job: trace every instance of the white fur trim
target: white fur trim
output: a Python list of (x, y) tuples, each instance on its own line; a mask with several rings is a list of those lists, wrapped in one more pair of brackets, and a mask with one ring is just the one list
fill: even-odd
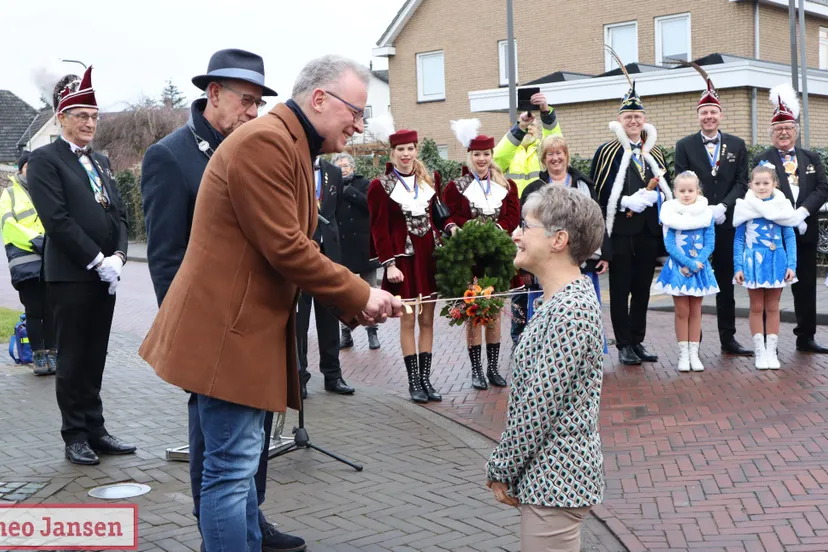
[(675, 230), (693, 230), (709, 227), (712, 221), (713, 215), (712, 211), (708, 205), (708, 201), (704, 196), (699, 196), (694, 204), (690, 205), (683, 205), (676, 199), (666, 201), (662, 205), (660, 216), (661, 221), (664, 227), (671, 228)]
[(733, 225), (737, 227), (751, 219), (764, 218), (782, 226), (796, 226), (798, 218), (792, 205), (780, 190), (774, 188), (772, 199), (768, 201), (764, 201), (756, 197), (752, 190), (748, 190), (744, 199), (737, 199), (734, 210)]
[(466, 148), (468, 148), (472, 139), (478, 136), (481, 125), (481, 121), (475, 117), (474, 119), (463, 119), (450, 121), (450, 125), (453, 132), (460, 143)]
[(660, 189), (664, 194), (667, 201), (673, 199), (672, 192), (664, 177), (665, 171), (660, 168), (657, 162), (650, 152), (655, 145), (657, 138), (657, 132), (655, 127), (649, 123), (644, 123), (643, 128), (647, 135), (647, 139), (642, 148), (642, 155), (647, 163), (649, 164), (651, 169), (658, 179)]
[(614, 220), (616, 215), (625, 177), (632, 155), (630, 141), (626, 135), (621, 124), (617, 121), (611, 121), (608, 128), (615, 134), (621, 145), (624, 151), (618, 173), (616, 175), (608, 202), (606, 217), (606, 227), (608, 236), (611, 236), (614, 224)]

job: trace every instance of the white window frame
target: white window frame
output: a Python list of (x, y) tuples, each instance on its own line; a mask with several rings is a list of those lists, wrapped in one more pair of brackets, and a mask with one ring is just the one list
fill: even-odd
[(654, 18), (655, 32), (655, 65), (671, 65), (663, 63), (662, 40), (662, 28), (661, 23), (677, 20), (686, 20), (687, 32), (687, 61), (692, 61), (692, 24), (691, 15), (688, 11), (684, 13), (676, 14)]
[[(628, 21), (604, 25), (604, 44), (612, 46), (610, 39), (611, 29), (633, 25), (635, 29), (635, 34), (636, 38), (635, 43), (635, 54), (634, 59), (621, 59), (625, 64), (638, 63), (639, 50), (638, 41), (638, 23), (637, 20)], [(605, 49), (605, 71), (610, 71), (614, 69), (615, 60), (611, 53)]]
[[(508, 40), (499, 40), (498, 45), (499, 81), (499, 86), (509, 86), (509, 79), (507, 61)], [(518, 55), (517, 40), (515, 40), (515, 49), (514, 53), (515, 73), (516, 83), (519, 82), (518, 71)]]
[[(417, 88), (418, 94), (418, 102), (425, 102), (445, 100), (445, 90), (446, 86), (445, 73), (445, 56), (443, 50), (437, 50), (435, 51), (416, 53)], [(429, 94), (425, 94), (423, 90), (423, 83), (421, 78), (422, 72), (422, 61), (425, 57), (437, 55), (439, 54), (443, 62), (443, 89), (442, 93)]]
[[(828, 70), (828, 27), (824, 27), (820, 26), (819, 31), (819, 70)], [(822, 38), (823, 31), (826, 35), (826, 38)]]
[(448, 160), (449, 156), (449, 152), (448, 145), (437, 145), (436, 147), (439, 155), (442, 159), (447, 160)]
[(366, 105), (363, 111), (364, 115), (364, 120), (367, 120), (373, 117), (372, 105)]

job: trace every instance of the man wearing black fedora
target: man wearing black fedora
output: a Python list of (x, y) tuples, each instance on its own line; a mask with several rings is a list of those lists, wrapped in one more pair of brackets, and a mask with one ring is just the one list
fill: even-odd
[[(147, 237), (147, 259), (159, 307), (184, 259), (189, 239), (198, 189), (209, 160), (224, 138), (245, 123), (256, 118), (260, 109), (267, 103), (261, 97), (278, 95), (265, 85), (264, 64), (261, 56), (238, 49), (219, 50), (210, 58), (207, 73), (192, 78), (193, 84), (205, 92), (205, 96), (192, 103), (188, 123), (148, 149), (143, 160), (141, 182)], [(200, 521), (205, 446), (198, 395), (192, 393), (188, 402), (190, 473), (195, 515)], [(305, 542), (300, 538), (279, 532), (265, 518), (259, 509), (259, 524), (262, 534), (262, 548), (264, 552), (305, 550)], [(268, 412), (264, 422), (265, 443), (255, 478), (258, 505), (264, 502), (269, 442), (274, 414)], [(220, 511), (208, 513), (211, 520), (223, 516)], [(220, 500), (215, 506), (217, 510), (222, 509)]]

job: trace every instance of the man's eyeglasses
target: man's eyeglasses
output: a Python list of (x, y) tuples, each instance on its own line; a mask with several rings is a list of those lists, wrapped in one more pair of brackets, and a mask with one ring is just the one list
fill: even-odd
[(791, 133), (795, 131), (797, 127), (793, 126), (777, 126), (773, 127), (773, 133), (779, 133), (786, 132)]
[(364, 110), (359, 108), (335, 94), (329, 91), (325, 90), (324, 92), (335, 98), (347, 106), (353, 115), (355, 125), (364, 119)]
[(74, 117), (83, 124), (87, 124), (90, 120), (97, 123), (99, 119), (99, 114), (97, 113), (92, 114), (84, 113), (74, 113), (70, 111), (66, 111), (65, 115)]
[(268, 103), (266, 101), (260, 98), (257, 98), (249, 94), (244, 93), (222, 83), (220, 86), (227, 89), (241, 97), (241, 103), (245, 108), (249, 108), (251, 105), (255, 104), (258, 110), (262, 108)]

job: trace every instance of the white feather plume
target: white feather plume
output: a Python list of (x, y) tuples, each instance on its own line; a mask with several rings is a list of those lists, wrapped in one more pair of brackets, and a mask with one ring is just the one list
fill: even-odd
[(368, 119), (367, 124), (367, 132), (377, 140), (383, 142), (388, 142), (389, 136), (395, 133), (395, 126), (393, 118), (390, 112), (386, 112), (375, 117)]
[(792, 112), (794, 118), (798, 118), (800, 111), (799, 96), (790, 83), (783, 83), (771, 89), (769, 97), (770, 101), (775, 107), (779, 107), (779, 97), (782, 101)]
[(472, 140), (479, 135), (479, 130), (481, 126), (481, 121), (476, 118), (472, 119), (462, 119), (450, 122), (452, 130), (460, 143), (466, 148), (468, 148)]

